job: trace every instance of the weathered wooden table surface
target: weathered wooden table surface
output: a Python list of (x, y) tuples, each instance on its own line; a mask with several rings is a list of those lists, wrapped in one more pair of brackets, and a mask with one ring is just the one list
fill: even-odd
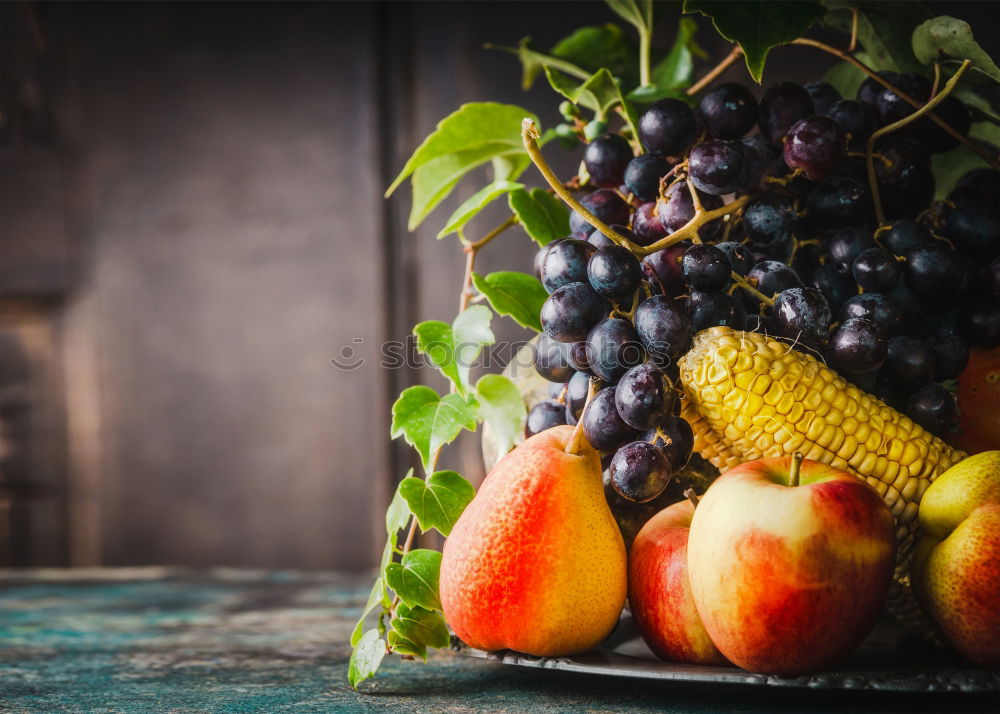
[(450, 652), (433, 653), (427, 664), (388, 658), (377, 680), (365, 683), (360, 694), (348, 687), (345, 674), (349, 651), (346, 640), (367, 594), (369, 578), (334, 574), (215, 570), (206, 573), (148, 567), (144, 569), (0, 571), (0, 712), (22, 713), (73, 712), (241, 713), (248, 712), (561, 712), (724, 711), (729, 712), (830, 711), (999, 711), (998, 695), (934, 694), (905, 695), (869, 692), (820, 692), (650, 683), (508, 667)]

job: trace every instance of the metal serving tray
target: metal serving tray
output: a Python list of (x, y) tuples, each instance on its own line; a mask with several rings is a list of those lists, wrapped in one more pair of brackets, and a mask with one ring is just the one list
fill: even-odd
[(755, 674), (733, 667), (704, 666), (665, 662), (657, 659), (642, 640), (630, 615), (625, 613), (613, 634), (597, 649), (569, 657), (536, 657), (509, 651), (486, 652), (458, 644), (457, 648), (465, 654), (521, 667), (544, 668), (597, 675), (666, 681), (782, 687), (789, 688), (874, 690), (917, 692), (934, 691), (988, 692), (1000, 690), (1000, 673), (972, 667), (954, 654), (927, 645), (891, 620), (880, 621), (869, 637), (839, 669), (797, 677), (783, 677)]

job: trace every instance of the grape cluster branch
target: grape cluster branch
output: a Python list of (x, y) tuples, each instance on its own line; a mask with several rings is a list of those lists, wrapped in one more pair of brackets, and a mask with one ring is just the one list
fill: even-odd
[(717, 209), (707, 211), (702, 208), (696, 209), (693, 217), (683, 226), (668, 236), (647, 246), (638, 245), (616, 231), (595, 215), (577, 200), (563, 185), (542, 155), (536, 141), (540, 135), (532, 119), (526, 117), (522, 123), (522, 139), (527, 152), (535, 165), (555, 193), (572, 209), (613, 242), (638, 256), (645, 256), (663, 249), (681, 241), (695, 237), (699, 229), (707, 223), (737, 212), (750, 200), (751, 196), (743, 196)]
[[(919, 110), (925, 105), (904, 92), (882, 77), (875, 71), (849, 53), (818, 41), (807, 38), (799, 38), (790, 42), (797, 45), (808, 46), (821, 50), (855, 66), (883, 87), (893, 92), (903, 100)], [(953, 138), (965, 145), (971, 150), (986, 161), (993, 169), (1000, 170), (1000, 161), (968, 138), (956, 130), (949, 124), (933, 113), (929, 113), (927, 117)]]
[(897, 121), (879, 129), (870, 136), (866, 148), (866, 168), (878, 224), (883, 225), (886, 221), (880, 198), (880, 194), (873, 161), (874, 145), (879, 138), (908, 125), (927, 114), (950, 94), (966, 71), (971, 67), (971, 60), (965, 60), (953, 76), (949, 79), (944, 88), (918, 110)]

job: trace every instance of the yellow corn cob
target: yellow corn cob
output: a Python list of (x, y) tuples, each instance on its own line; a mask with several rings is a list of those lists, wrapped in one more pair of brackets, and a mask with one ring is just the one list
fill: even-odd
[(723, 472), (742, 463), (744, 460), (740, 455), (729, 448), (721, 436), (711, 429), (704, 417), (693, 407), (690, 399), (683, 399), (681, 415), (689, 424), (692, 428), (694, 436), (693, 450)]
[[(813, 357), (792, 350), (790, 345), (759, 333), (745, 333), (722, 326), (699, 332), (690, 351), (679, 362), (681, 380), (686, 393), (684, 409), (696, 433), (696, 444), (708, 449), (704, 456), (723, 471), (738, 463), (764, 457), (781, 457), (799, 451), (806, 457), (854, 473), (873, 486), (884, 499), (896, 521), (898, 543), (896, 581), (906, 588), (919, 500), (933, 479), (965, 456), (884, 403), (852, 385)], [(914, 605), (905, 595), (894, 594), (891, 603), (897, 613)]]

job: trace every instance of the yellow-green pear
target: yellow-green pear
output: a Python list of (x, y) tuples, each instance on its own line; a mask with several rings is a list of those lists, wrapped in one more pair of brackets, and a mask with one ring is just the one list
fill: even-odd
[(926, 491), (921, 501), (918, 516), (921, 533), (916, 549), (911, 577), (919, 600), (959, 653), (976, 664), (993, 669), (1000, 669), (1000, 449), (981, 453), (963, 460), (943, 473)]

